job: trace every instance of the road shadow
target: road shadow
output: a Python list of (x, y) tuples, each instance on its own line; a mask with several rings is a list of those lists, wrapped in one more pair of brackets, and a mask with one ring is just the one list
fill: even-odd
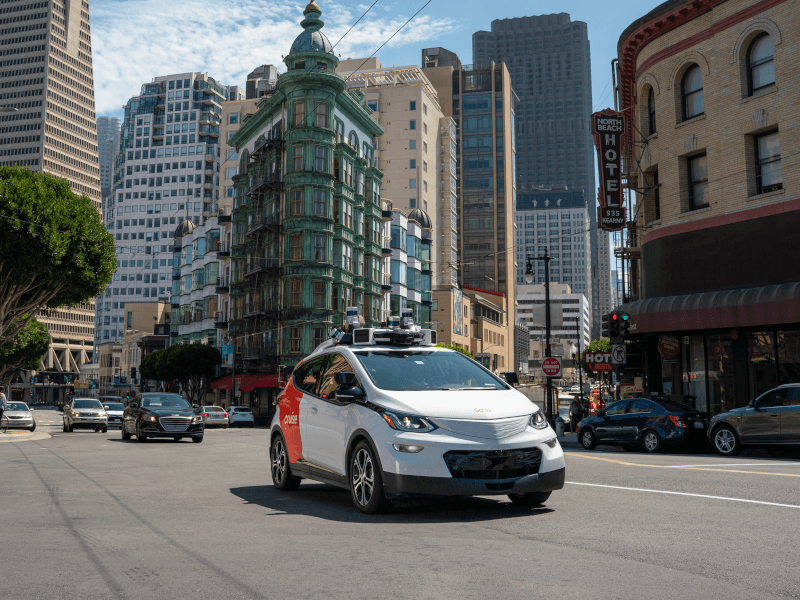
[(496, 499), (484, 497), (469, 497), (395, 500), (389, 513), (378, 515), (364, 515), (355, 508), (350, 491), (319, 483), (303, 483), (297, 491), (285, 492), (277, 490), (271, 485), (230, 488), (232, 494), (242, 499), (245, 503), (259, 506), (272, 510), (265, 516), (277, 516), (287, 514), (311, 516), (332, 521), (350, 523), (406, 523), (410, 522), (429, 523), (451, 523), (488, 521), (546, 514), (554, 511), (546, 506), (535, 508), (524, 508), (510, 503), (504, 495)]

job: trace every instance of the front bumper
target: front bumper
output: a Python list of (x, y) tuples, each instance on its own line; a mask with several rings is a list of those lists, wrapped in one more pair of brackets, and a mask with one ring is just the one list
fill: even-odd
[(383, 472), (384, 488), (386, 495), (391, 497), (479, 496), (486, 495), (502, 495), (535, 492), (544, 492), (563, 489), (565, 480), (565, 467), (552, 471), (527, 476), (514, 480), (479, 480), (405, 475)]
[(186, 430), (180, 431), (165, 431), (163, 428), (155, 426), (155, 424), (145, 426), (143, 430), (144, 435), (150, 438), (157, 438), (162, 437), (166, 438), (183, 437), (202, 437), (204, 434), (204, 424), (201, 422), (190, 425)]
[(90, 417), (71, 417), (70, 421), (72, 428), (86, 428), (90, 429), (107, 428), (107, 418), (105, 417), (98, 418)]
[(6, 427), (10, 429), (17, 428), (23, 428), (27, 429), (33, 427), (34, 423), (33, 418), (8, 418), (4, 416), (0, 423), (0, 427)]

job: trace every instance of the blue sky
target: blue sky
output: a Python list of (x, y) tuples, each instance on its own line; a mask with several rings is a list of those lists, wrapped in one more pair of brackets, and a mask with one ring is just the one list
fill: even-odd
[[(121, 106), (154, 76), (191, 71), (206, 72), (225, 84), (244, 84), (247, 73), (260, 64), (273, 63), (283, 70), (282, 58), (300, 30), (299, 23), (305, 3), (282, 0), (90, 0), (97, 114), (121, 116)], [(491, 20), (567, 11), (573, 20), (587, 21), (592, 52), (593, 104), (597, 110), (613, 104), (610, 92), (610, 62), (616, 55), (616, 42), (626, 26), (660, 3), (652, 0), (623, 0), (602, 4), (594, 0), (566, 0), (556, 3), (495, 0), (433, 0), (376, 55), (386, 66), (419, 64), (422, 47), (443, 46), (458, 54), (463, 63), (472, 63), (471, 36), (476, 30), (490, 29)], [(426, 0), (379, 0), (358, 25), (340, 41), (336, 50), (343, 58), (368, 56), (425, 4)], [(372, 3), (319, 0), (328, 37), (335, 43)]]

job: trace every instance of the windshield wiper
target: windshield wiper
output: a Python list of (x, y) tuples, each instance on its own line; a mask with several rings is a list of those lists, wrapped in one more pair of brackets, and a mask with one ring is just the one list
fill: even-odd
[(496, 390), (496, 387), (490, 387), (451, 387), (439, 388), (444, 391), (459, 390)]

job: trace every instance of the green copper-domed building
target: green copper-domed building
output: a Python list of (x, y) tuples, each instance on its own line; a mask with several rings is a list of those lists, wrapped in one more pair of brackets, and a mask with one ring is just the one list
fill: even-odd
[(322, 29), (321, 10), (313, 1), (304, 10), (303, 28), (284, 60), (288, 71), (277, 80), (275, 93), (247, 118), (229, 143), (238, 149), (239, 165), (233, 211), (230, 333), (249, 369), (269, 372), (269, 366), (292, 366), (327, 338), (331, 327), (343, 324), (346, 306), (357, 306), (367, 326), (377, 326), (383, 319), (390, 285), (384, 280), (383, 224), (391, 219), (391, 210), (384, 211), (380, 193), (382, 174), (374, 165), (373, 147), (383, 130), (372, 118), (360, 91), (348, 90), (344, 78), (334, 72), (339, 61)]

